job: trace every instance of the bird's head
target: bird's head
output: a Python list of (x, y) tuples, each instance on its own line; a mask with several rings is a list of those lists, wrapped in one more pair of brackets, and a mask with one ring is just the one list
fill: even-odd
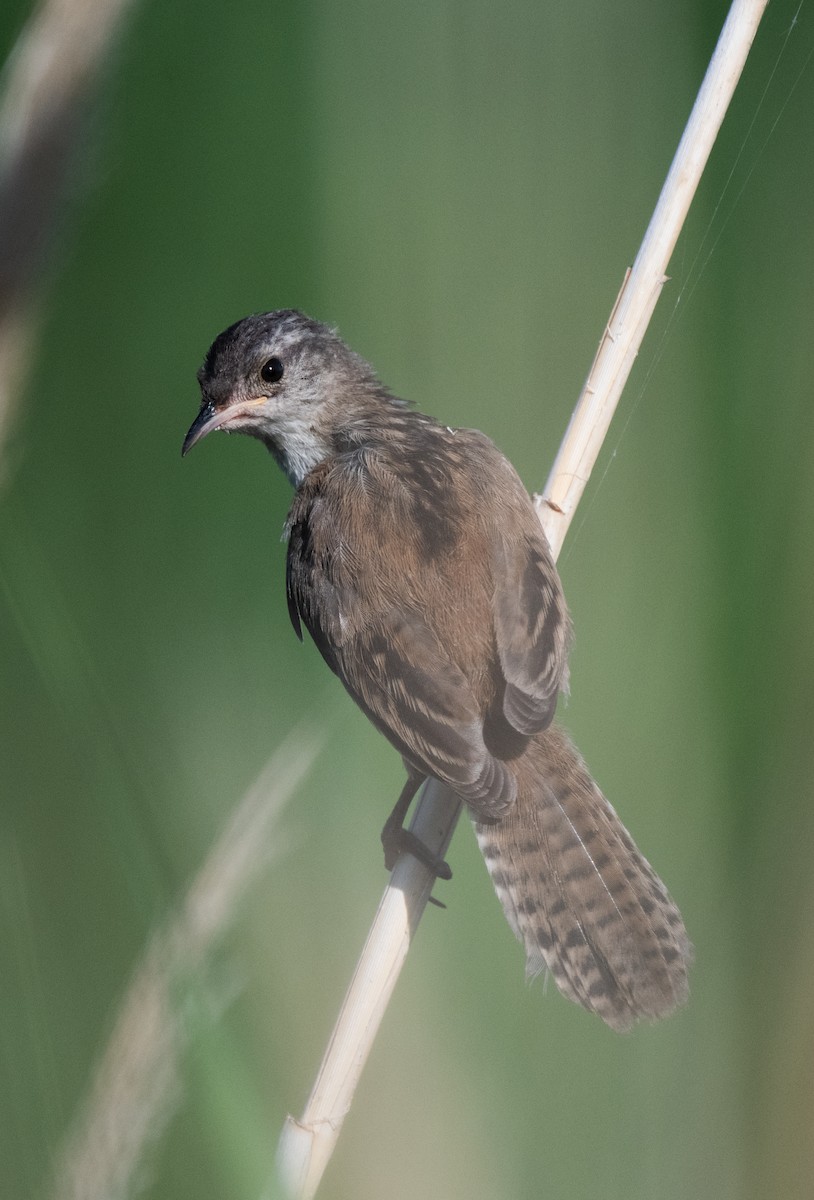
[(296, 488), (313, 468), (331, 454), (336, 432), (351, 415), (355, 402), (368, 398), (380, 388), (369, 365), (346, 346), (333, 330), (294, 310), (284, 310), (247, 317), (228, 328), (213, 341), (198, 375), (202, 398), (200, 411), (184, 439), (182, 454), (215, 429), (245, 433), (264, 442)]

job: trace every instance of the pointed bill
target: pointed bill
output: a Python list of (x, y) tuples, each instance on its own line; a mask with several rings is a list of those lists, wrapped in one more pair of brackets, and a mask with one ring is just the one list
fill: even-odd
[(249, 415), (257, 404), (265, 401), (266, 397), (261, 396), (248, 401), (239, 402), (216, 408), (211, 401), (203, 403), (200, 411), (187, 432), (182, 447), (182, 456), (186, 455), (193, 446), (214, 430), (220, 429)]

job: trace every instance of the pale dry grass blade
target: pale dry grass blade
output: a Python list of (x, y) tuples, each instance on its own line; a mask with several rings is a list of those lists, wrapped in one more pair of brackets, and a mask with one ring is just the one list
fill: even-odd
[(46, 254), (59, 215), (67, 181), (81, 143), (89, 100), (122, 21), (134, 0), (45, 0), (28, 20), (6, 64), (3, 75), (3, 95), (0, 104), (0, 454), (9, 434), (15, 398), (22, 383), (32, 341), (34, 302)]
[(123, 1200), (135, 1192), (145, 1170), (147, 1152), (162, 1133), (182, 1097), (179, 1066), (187, 1035), (181, 1011), (185, 995), (204, 973), (212, 952), (234, 921), (241, 900), (254, 878), (277, 851), (273, 839), (282, 807), (295, 792), (316, 757), (320, 745), (311, 734), (300, 731), (291, 735), (272, 757), (238, 805), (230, 821), (191, 884), (177, 911), (154, 933), (127, 990), (105, 1050), (95, 1072), (86, 1102), (55, 1165), (52, 1200)]

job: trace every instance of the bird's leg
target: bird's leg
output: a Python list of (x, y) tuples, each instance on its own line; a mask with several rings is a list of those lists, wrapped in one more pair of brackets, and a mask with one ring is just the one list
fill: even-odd
[(396, 803), (382, 830), (381, 839), (384, 850), (386, 870), (392, 870), (399, 856), (404, 852), (408, 852), (441, 879), (447, 880), (452, 877), (451, 869), (445, 861), (432, 853), (416, 835), (404, 827), (404, 820), (413, 799), (426, 777), (409, 773), (408, 778)]

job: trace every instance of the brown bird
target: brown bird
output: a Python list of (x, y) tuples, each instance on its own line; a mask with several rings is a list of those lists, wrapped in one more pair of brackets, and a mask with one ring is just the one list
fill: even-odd
[(369, 365), (329, 328), (291, 309), (245, 318), (217, 336), (199, 372), (202, 406), (184, 441), (183, 454), (215, 428), (246, 433), (264, 442), (296, 490), (288, 518), (287, 596), (291, 620), (299, 637), (304, 624), (325, 660), (366, 715), (402, 754), (409, 779), (383, 834), (388, 867), (405, 847), (446, 877), (449, 869), (400, 826), (419, 783), (429, 775), (449, 786), (467, 805), (497, 893), (512, 929), (525, 947), (529, 975), (548, 968), (562, 992), (621, 1031), (638, 1019), (664, 1017), (687, 998), (691, 947), (678, 909), (602, 794), (567, 735), (552, 721), (559, 691), (567, 689), (571, 628), (561, 584), (532, 502), (512, 465), (481, 432), (444, 426), (388, 392)]

